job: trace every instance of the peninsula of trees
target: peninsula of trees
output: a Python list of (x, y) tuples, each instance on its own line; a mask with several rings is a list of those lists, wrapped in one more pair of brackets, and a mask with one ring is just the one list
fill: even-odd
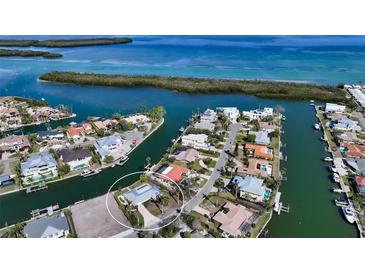
[(331, 102), (347, 102), (344, 90), (337, 87), (310, 84), (282, 82), (276, 82), (253, 80), (238, 80), (176, 77), (150, 76), (113, 75), (107, 74), (64, 72), (55, 71), (41, 75), (39, 79), (43, 81), (84, 85), (122, 87), (149, 87), (160, 88), (192, 94), (204, 93), (239, 94), (243, 94), (252, 95), (264, 98), (301, 100), (315, 100)]
[(0, 46), (6, 46), (27, 47), (31, 46), (34, 47), (56, 47), (60, 48), (67, 47), (93, 46), (99, 45), (122, 44), (124, 44), (132, 42), (132, 39), (128, 38), (86, 38), (84, 39), (63, 39), (41, 40), (31, 40), (9, 39), (0, 39)]
[(49, 59), (60, 58), (62, 57), (62, 54), (57, 53), (53, 53), (45, 51), (24, 50), (0, 49), (0, 57), (41, 57)]

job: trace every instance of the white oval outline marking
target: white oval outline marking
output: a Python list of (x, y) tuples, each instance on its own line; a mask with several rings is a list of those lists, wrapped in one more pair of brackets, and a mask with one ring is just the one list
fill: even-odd
[(133, 172), (125, 175), (117, 179), (110, 187), (107, 192), (105, 201), (107, 210), (110, 216), (118, 223), (124, 227), (135, 230), (136, 231), (153, 231), (158, 230), (171, 224), (177, 220), (181, 214), (185, 205), (185, 199), (184, 194), (182, 190), (178, 184), (166, 176), (162, 174), (159, 174), (155, 172), (149, 172), (163, 177), (177, 186), (182, 195), (182, 206), (181, 206), (177, 216), (171, 221), (164, 225), (160, 227), (154, 228), (137, 228), (131, 227), (125, 224), (124, 224), (116, 219), (111, 212), (108, 205), (108, 197), (110, 192), (114, 185), (118, 183), (121, 180), (127, 177), (138, 174), (145, 174), (145, 172), (143, 171), (136, 171), (138, 172)]

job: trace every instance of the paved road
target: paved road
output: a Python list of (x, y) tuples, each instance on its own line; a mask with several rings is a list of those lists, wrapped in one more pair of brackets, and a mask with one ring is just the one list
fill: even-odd
[(224, 152), (225, 150), (229, 150), (234, 141), (238, 131), (242, 128), (242, 124), (232, 124), (231, 126), (231, 130), (227, 139), (224, 146), (223, 151), (221, 154), (218, 159), (215, 167), (208, 181), (204, 187), (198, 192), (196, 196), (186, 203), (184, 210), (186, 212), (190, 212), (195, 206), (199, 205), (202, 200), (204, 199), (204, 195), (207, 195), (212, 189), (214, 185), (214, 182), (220, 177), (220, 173), (218, 170), (225, 166), (228, 160), (229, 156)]

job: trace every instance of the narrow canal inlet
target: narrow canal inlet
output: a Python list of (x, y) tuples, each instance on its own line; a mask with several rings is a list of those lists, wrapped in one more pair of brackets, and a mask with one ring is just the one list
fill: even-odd
[(339, 208), (334, 205), (334, 201), (338, 196), (330, 191), (336, 185), (330, 178), (330, 174), (327, 168), (327, 164), (323, 160), (328, 154), (324, 151), (325, 143), (320, 140), (323, 132), (313, 130), (313, 126), (317, 121), (313, 107), (303, 103), (298, 105), (294, 108), (286, 108), (286, 115), (287, 119), (284, 123), (284, 133), (282, 141), (285, 146), (282, 150), (287, 157), (287, 161), (282, 161), (282, 166), (286, 171), (287, 181), (282, 182), (281, 189), (283, 202), (290, 205), (290, 214), (282, 213), (280, 216), (274, 215), (267, 228), (269, 229), (268, 237), (357, 237), (358, 234), (355, 226), (346, 222), (341, 213)]

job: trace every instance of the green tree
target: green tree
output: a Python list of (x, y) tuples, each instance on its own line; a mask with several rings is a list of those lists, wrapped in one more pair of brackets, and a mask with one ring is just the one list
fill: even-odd
[(104, 161), (105, 163), (110, 164), (114, 161), (114, 157), (110, 155), (109, 155), (105, 157)]
[(156, 106), (149, 111), (148, 115), (150, 119), (154, 122), (156, 122), (163, 118), (166, 113), (166, 111), (164, 107), (162, 106)]
[(70, 171), (70, 166), (67, 164), (63, 164), (61, 163), (57, 165), (58, 173), (61, 176), (63, 176), (69, 173)]

